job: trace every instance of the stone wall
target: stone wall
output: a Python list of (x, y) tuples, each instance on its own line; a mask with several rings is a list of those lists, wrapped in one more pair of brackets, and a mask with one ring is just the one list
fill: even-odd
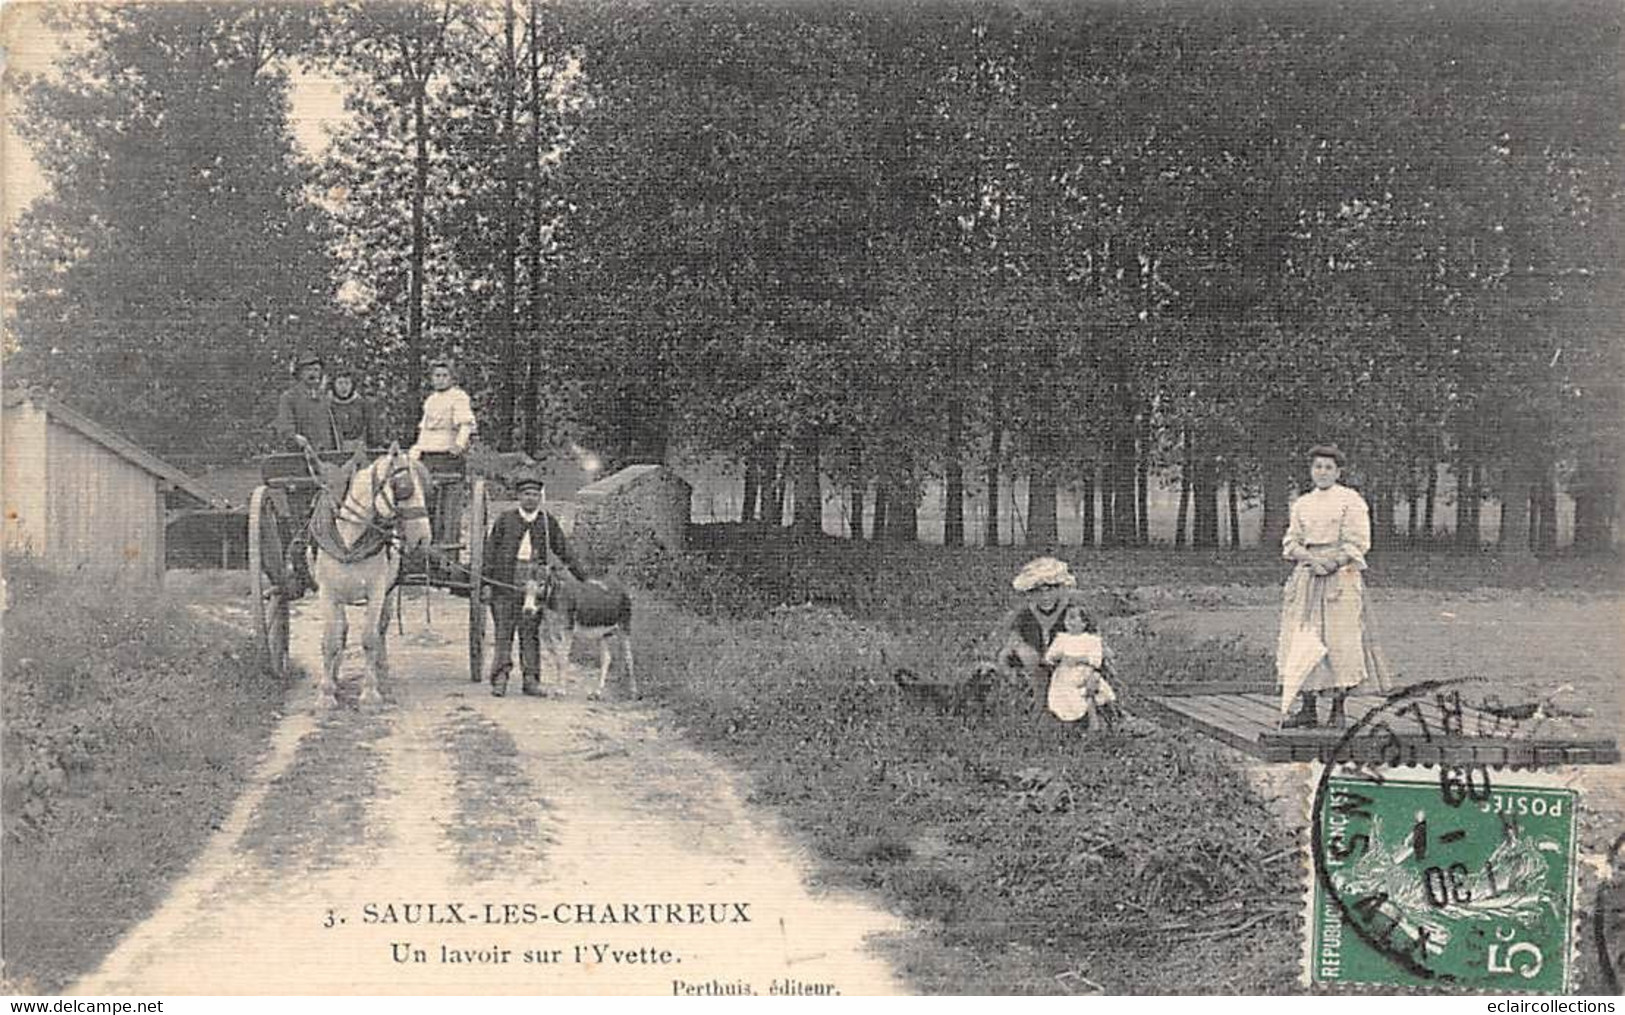
[(577, 504), (571, 541), (579, 554), (598, 565), (639, 557), (657, 548), (674, 553), (683, 551), (690, 518), (692, 490), (689, 484), (666, 466), (647, 464), (630, 466), (580, 489), (573, 498)]

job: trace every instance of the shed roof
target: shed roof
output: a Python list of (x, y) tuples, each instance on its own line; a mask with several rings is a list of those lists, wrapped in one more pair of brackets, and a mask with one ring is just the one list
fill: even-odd
[(0, 403), (9, 408), (27, 402), (45, 413), (48, 418), (68, 427), (168, 484), (172, 490), (204, 507), (225, 507), (225, 501), (217, 494), (185, 474), (182, 470), (162, 460), (69, 407), (57, 399), (38, 390), (9, 388), (0, 393)]

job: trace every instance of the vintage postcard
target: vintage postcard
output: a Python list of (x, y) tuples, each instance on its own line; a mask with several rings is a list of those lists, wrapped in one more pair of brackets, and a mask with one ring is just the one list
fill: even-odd
[(648, 995), (652, 996), (1482, 994), (1505, 999), (1617, 994), (1625, 949), (1625, 786), (1619, 760), (1622, 595), (1621, 6), (1589, 0), (1467, 3), (1101, 0), (735, 0), (699, 5), (616, 0), (60, 0), (3, 7), (3, 655), (0, 676), (0, 989), (15, 995)]

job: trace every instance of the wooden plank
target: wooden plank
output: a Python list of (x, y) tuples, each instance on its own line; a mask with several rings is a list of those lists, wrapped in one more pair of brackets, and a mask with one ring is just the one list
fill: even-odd
[(1161, 695), (1183, 697), (1217, 695), (1248, 696), (1259, 693), (1266, 694), (1270, 693), (1270, 686), (1263, 683), (1209, 682), (1192, 682), (1188, 683), (1143, 687), (1145, 691)]
[[(1274, 697), (1250, 691), (1245, 694), (1211, 695), (1162, 695), (1149, 697), (1160, 712), (1189, 727), (1267, 761), (1303, 760), (1330, 757), (1347, 732), (1333, 729), (1283, 730), (1278, 728)], [(1409, 734), (1396, 731), (1400, 765), (1481, 764), (1496, 767), (1562, 764), (1604, 764), (1618, 762), (1620, 754), (1616, 741), (1606, 738), (1508, 737), (1450, 736)], [(1353, 760), (1380, 761), (1387, 738), (1362, 738), (1352, 742)], [(1354, 699), (1377, 708), (1381, 699)]]
[(1176, 716), (1183, 724), (1193, 727), (1198, 731), (1238, 749), (1257, 755), (1257, 744), (1227, 728), (1208, 706), (1204, 698), (1189, 698), (1176, 696), (1151, 699), (1161, 708), (1171, 715)]
[(1263, 714), (1256, 710), (1247, 708), (1246, 703), (1235, 699), (1216, 696), (1212, 698), (1204, 699), (1218, 716), (1233, 729), (1253, 742), (1262, 743), (1265, 735), (1274, 731), (1274, 725), (1267, 713)]
[(1217, 738), (1235, 747), (1251, 752), (1256, 746), (1255, 741), (1238, 733), (1224, 721), (1224, 716), (1214, 710), (1211, 700), (1205, 697), (1180, 700), (1180, 710), (1190, 718), (1200, 731)]
[(1248, 703), (1232, 698), (1217, 697), (1207, 700), (1214, 714), (1233, 730), (1253, 742), (1262, 745), (1266, 735), (1274, 730), (1272, 717), (1258, 709), (1249, 707)]

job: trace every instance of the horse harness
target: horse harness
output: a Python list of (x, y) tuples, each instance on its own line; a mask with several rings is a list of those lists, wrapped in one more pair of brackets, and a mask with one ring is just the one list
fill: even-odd
[[(414, 492), (411, 461), (399, 465), (392, 459), (390, 472), (380, 481), (376, 462), (368, 468), (370, 502), (363, 504), (353, 499), (352, 483), (346, 482), (343, 501), (337, 500), (324, 482), (317, 500), (308, 527), (311, 538), (321, 552), (344, 564), (355, 564), (382, 553), (394, 552), (398, 523), (428, 517), (427, 506), (402, 505)], [(341, 517), (363, 525), (363, 531), (353, 544), (346, 545), (336, 526)], [(388, 527), (377, 525), (374, 518), (389, 517), (395, 524)], [(391, 512), (385, 516), (379, 510), (381, 499), (386, 492), (389, 496), (381, 502)]]

